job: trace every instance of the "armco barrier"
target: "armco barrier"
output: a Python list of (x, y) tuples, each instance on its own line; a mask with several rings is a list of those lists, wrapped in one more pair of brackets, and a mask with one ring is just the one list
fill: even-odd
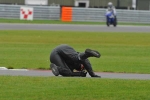
[[(72, 21), (85, 21), (100, 22), (105, 22), (106, 20), (105, 15), (106, 9), (92, 8), (73, 8), (72, 11), (73, 15), (72, 16)], [(117, 16), (118, 22), (134, 23), (150, 23), (150, 11), (133, 10), (116, 10), (117, 12)]]
[[(0, 5), (0, 18), (16, 19), (20, 19), (20, 9), (22, 6), (25, 7), (32, 7), (34, 9), (33, 12), (33, 19), (36, 20), (59, 20), (61, 19), (63, 21), (85, 21), (100, 22), (104, 22), (106, 21), (105, 17), (105, 13), (106, 9), (94, 8), (84, 8), (68, 7), (64, 7), (60, 8), (59, 6), (35, 6), (17, 5)], [(118, 10), (117, 8), (117, 16), (118, 22), (135, 23), (150, 23), (150, 11), (134, 10)]]
[(107, 11), (103, 9), (91, 8), (73, 8), (72, 22), (73, 21), (88, 21), (97, 22), (101, 22), (106, 21), (105, 18), (105, 13), (103, 12)]
[(20, 8), (23, 7), (33, 7), (34, 11), (33, 12), (33, 19), (38, 20), (60, 20), (60, 7), (58, 6), (33, 6), (17, 5), (0, 5), (0, 18), (15, 19), (20, 19)]

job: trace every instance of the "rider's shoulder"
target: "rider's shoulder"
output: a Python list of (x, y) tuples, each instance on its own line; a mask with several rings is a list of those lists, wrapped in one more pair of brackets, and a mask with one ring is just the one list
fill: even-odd
[(114, 7), (113, 5), (112, 9), (116, 9), (115, 5)]

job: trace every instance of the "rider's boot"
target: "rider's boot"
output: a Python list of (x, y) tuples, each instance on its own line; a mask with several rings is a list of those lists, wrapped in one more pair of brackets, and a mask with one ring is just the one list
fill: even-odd
[(83, 60), (88, 58), (89, 57), (93, 57), (100, 58), (101, 55), (100, 54), (98, 51), (89, 49), (86, 49), (84, 53), (80, 53), (79, 56), (80, 59), (78, 60)]
[(56, 76), (60, 75), (59, 74), (58, 66), (54, 65), (56, 64), (51, 63), (50, 66), (51, 69), (53, 74)]

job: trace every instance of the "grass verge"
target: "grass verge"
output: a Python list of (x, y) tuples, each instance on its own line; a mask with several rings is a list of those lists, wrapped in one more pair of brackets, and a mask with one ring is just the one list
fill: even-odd
[[(75, 24), (90, 25), (106, 25), (106, 23), (104, 22), (85, 22), (79, 21), (69, 22), (65, 22), (58, 20), (36, 20), (30, 21), (26, 20), (12, 19), (0, 19), (0, 23), (22, 23), (26, 24), (24, 23), (38, 24)], [(148, 24), (144, 23), (128, 23), (118, 22), (119, 25), (135, 25), (146, 26), (150, 26), (150, 24), (146, 23)]]
[(75, 78), (55, 77), (31, 77), (11, 76), (0, 76), (0, 87), (1, 85), (0, 94), (0, 100), (61, 100), (89, 100), (149, 100), (150, 98), (150, 81), (148, 80), (126, 80), (110, 79), (106, 79), (86, 78)]
[(88, 48), (94, 49), (99, 51), (102, 55), (100, 59), (94, 58), (90, 58), (91, 63), (93, 67), (94, 71), (105, 72), (114, 72), (135, 73), (150, 73), (150, 51), (150, 34), (148, 33), (111, 33), (103, 32), (105, 33), (97, 32), (82, 32), (60, 31), (25, 31), (27, 30), (20, 31), (16, 30), (12, 31), (2, 30), (0, 32), (0, 66), (4, 66), (10, 68), (17, 68), (38, 69), (49, 69), (49, 55), (53, 48), (60, 44), (68, 44), (73, 47), (78, 51), (83, 53), (85, 49)]

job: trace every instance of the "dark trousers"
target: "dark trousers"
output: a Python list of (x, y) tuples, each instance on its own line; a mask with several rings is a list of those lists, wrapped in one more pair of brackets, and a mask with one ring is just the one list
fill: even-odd
[(50, 58), (50, 62), (56, 64), (54, 65), (58, 66), (58, 68), (60, 75), (65, 76), (71, 76), (72, 72), (65, 62), (64, 61), (56, 50), (53, 50), (51, 53)]

